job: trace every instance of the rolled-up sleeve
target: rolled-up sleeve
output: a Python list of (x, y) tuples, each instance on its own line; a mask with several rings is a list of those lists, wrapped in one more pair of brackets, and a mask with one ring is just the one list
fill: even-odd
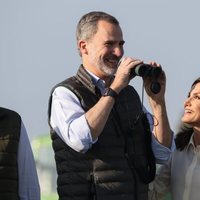
[(92, 140), (90, 129), (87, 123), (85, 116), (85, 112), (81, 106), (79, 101), (75, 94), (73, 93), (68, 89), (64, 87), (59, 87), (54, 90), (54, 91), (52, 95), (52, 103), (51, 110), (50, 123), (52, 127), (56, 132), (61, 139), (69, 146), (76, 151), (79, 152), (85, 153), (90, 147), (91, 149), (92, 144), (96, 142)]
[(157, 164), (165, 164), (167, 163), (169, 159), (171, 154), (175, 149), (174, 135), (172, 131), (172, 143), (171, 148), (168, 148), (159, 143), (156, 139), (152, 133), (152, 149), (154, 153), (154, 155), (156, 159)]

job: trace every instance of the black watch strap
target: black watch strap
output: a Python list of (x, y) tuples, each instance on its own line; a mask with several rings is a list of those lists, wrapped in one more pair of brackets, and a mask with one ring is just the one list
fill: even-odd
[(103, 96), (110, 96), (114, 98), (116, 100), (118, 96), (117, 91), (116, 93), (113, 89), (109, 88), (106, 88), (104, 93)]

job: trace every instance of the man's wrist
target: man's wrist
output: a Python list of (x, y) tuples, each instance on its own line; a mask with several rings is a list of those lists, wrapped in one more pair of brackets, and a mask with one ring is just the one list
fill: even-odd
[(114, 90), (111, 88), (106, 88), (103, 94), (104, 98), (105, 96), (109, 96), (112, 97), (116, 100), (118, 96), (118, 93)]

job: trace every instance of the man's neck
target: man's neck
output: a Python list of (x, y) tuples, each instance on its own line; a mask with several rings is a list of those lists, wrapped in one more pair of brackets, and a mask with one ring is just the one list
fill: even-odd
[(112, 76), (108, 76), (104, 74), (104, 73), (99, 70), (97, 70), (92, 67), (90, 67), (83, 65), (86, 70), (99, 78), (105, 81), (105, 87), (109, 87), (110, 86), (112, 82), (114, 77)]

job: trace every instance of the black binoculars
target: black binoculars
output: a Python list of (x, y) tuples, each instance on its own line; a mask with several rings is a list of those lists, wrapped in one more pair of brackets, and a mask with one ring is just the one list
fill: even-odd
[(161, 74), (162, 72), (162, 68), (160, 67), (154, 67), (148, 64), (141, 64), (137, 65), (133, 70), (132, 68), (131, 75), (135, 76), (133, 75), (135, 75), (143, 77), (151, 77), (153, 81), (152, 80), (151, 87), (151, 91), (156, 94), (160, 92), (161, 87), (159, 83), (158, 84), (157, 79)]
[(160, 67), (154, 67), (148, 64), (140, 64), (136, 66), (133, 70), (132, 72), (131, 70), (131, 75), (137, 75), (143, 77), (153, 77), (157, 78), (162, 72), (162, 68)]

